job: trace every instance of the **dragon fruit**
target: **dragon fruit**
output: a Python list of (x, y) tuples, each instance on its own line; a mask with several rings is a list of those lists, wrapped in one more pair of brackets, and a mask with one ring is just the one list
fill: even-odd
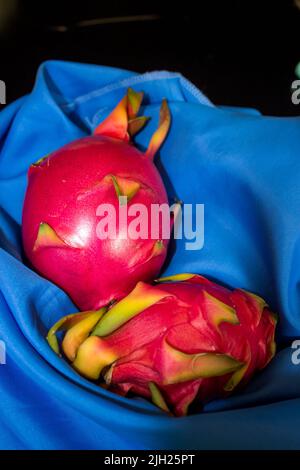
[[(143, 153), (135, 147), (130, 140), (143, 126), (147, 122), (147, 117), (137, 115), (144, 95), (129, 88), (126, 95), (111, 114), (95, 130), (93, 135), (74, 141), (30, 166), (28, 186), (24, 202), (22, 228), (24, 250), (28, 260), (38, 272), (65, 290), (70, 296), (80, 310), (98, 309), (128, 294), (138, 281), (147, 281), (157, 276), (166, 257), (168, 238), (161, 239), (161, 226), (159, 226), (156, 237), (132, 239), (124, 233), (123, 226), (119, 225), (120, 197), (127, 198), (128, 212), (132, 203), (142, 204), (148, 209), (154, 204), (168, 204), (167, 195), (161, 178), (153, 162), (153, 158), (166, 137), (170, 124), (170, 115), (166, 100), (162, 102), (159, 126), (150, 141), (147, 151)], [(116, 210), (116, 235), (99, 240), (97, 210), (100, 204), (111, 204)]]
[(107, 310), (89, 311), (64, 317), (49, 331), (47, 338), (51, 347), (59, 354), (60, 349), (56, 334), (58, 330), (66, 330), (62, 343), (62, 351), (75, 369), (84, 376), (95, 381), (103, 380), (111, 390), (124, 395), (130, 392), (147, 398), (164, 410), (178, 416), (186, 415), (191, 404), (196, 411), (205, 403), (215, 398), (226, 396), (238, 388), (246, 384), (255, 372), (264, 368), (274, 356), (276, 348), (274, 340), (276, 318), (263, 299), (256, 295), (240, 289), (229, 290), (201, 276), (192, 274), (182, 274), (174, 276), (162, 278), (153, 285), (139, 282), (130, 294)]

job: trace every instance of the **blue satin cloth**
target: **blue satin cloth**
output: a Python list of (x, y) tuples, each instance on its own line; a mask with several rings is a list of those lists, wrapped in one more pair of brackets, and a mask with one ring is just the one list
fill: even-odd
[[(0, 449), (300, 449), (300, 365), (293, 365), (291, 343), (300, 333), (300, 118), (264, 117), (254, 110), (217, 107), (180, 74), (165, 72), (139, 74), (107, 67), (52, 61), (40, 66), (33, 92), (8, 106), (0, 114), (0, 339), (6, 344), (6, 365), (0, 365)], [(280, 316), (277, 338), (279, 349), (273, 362), (252, 380), (246, 389), (225, 400), (217, 400), (206, 406), (203, 413), (183, 418), (170, 418), (146, 400), (122, 398), (100, 388), (81, 377), (50, 350), (45, 339), (46, 331), (60, 317), (77, 310), (63, 291), (38, 275), (23, 263), (20, 230), (22, 205), (27, 182), (27, 170), (30, 164), (46, 154), (73, 140), (89, 133), (112, 109), (124, 94), (128, 85), (146, 92), (144, 113), (153, 118), (136, 139), (140, 147), (146, 147), (155, 128), (162, 98), (168, 98), (173, 120), (171, 130), (157, 160), (171, 200), (176, 197), (185, 203), (205, 203), (205, 245), (201, 251), (185, 251), (185, 240), (177, 240), (164, 273), (197, 272), (230, 286), (248, 289), (262, 295)]]

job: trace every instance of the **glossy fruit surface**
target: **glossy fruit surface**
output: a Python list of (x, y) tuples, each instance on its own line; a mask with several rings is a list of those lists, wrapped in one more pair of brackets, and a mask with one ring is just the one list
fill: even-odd
[[(153, 204), (168, 204), (167, 195), (161, 178), (153, 162), (154, 155), (163, 141), (169, 129), (170, 116), (166, 101), (162, 104), (159, 127), (151, 139), (148, 149), (144, 154), (134, 146), (129, 139), (146, 123), (146, 117), (136, 117), (142, 100), (142, 94), (129, 89), (127, 94), (108, 118), (97, 127), (93, 135), (75, 141), (54, 152), (30, 167), (27, 192), (24, 203), (22, 229), (24, 249), (29, 260), (38, 272), (64, 289), (81, 310), (96, 309), (128, 294), (139, 280), (146, 281), (158, 275), (166, 256), (168, 240), (161, 240), (161, 226), (158, 229), (156, 238), (151, 237), (150, 225), (147, 239), (133, 239), (125, 232), (120, 220), (120, 195), (127, 198), (128, 215), (133, 204), (142, 204), (150, 212)], [(115, 232), (105, 239), (99, 225), (107, 204), (115, 210)]]

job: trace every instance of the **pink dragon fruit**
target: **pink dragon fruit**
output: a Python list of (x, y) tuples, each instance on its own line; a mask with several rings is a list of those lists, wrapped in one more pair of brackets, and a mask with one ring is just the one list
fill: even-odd
[(276, 347), (274, 340), (276, 317), (261, 297), (240, 289), (230, 290), (214, 283), (201, 276), (190, 274), (182, 274), (161, 279), (153, 286), (140, 281), (129, 295), (106, 310), (91, 311), (62, 318), (49, 332), (47, 339), (52, 348), (59, 354), (59, 346), (56, 336), (58, 330), (66, 330), (62, 345), (62, 351), (78, 372), (89, 379), (96, 381), (103, 379), (111, 390), (125, 395), (129, 392), (151, 399), (159, 407), (178, 416), (186, 415), (192, 402), (195, 409), (207, 401), (230, 394), (234, 389), (247, 383), (255, 371), (263, 369), (274, 356)]
[[(119, 203), (119, 196), (127, 197), (128, 211), (132, 203), (142, 203), (148, 210), (152, 204), (167, 204), (167, 195), (159, 173), (153, 163), (153, 157), (166, 137), (170, 124), (170, 113), (165, 99), (161, 106), (159, 127), (152, 137), (147, 151), (143, 153), (133, 146), (130, 140), (144, 125), (148, 118), (137, 116), (144, 95), (129, 88), (127, 94), (118, 105), (109, 117), (96, 128), (94, 135), (74, 141), (30, 166), (28, 186), (24, 203), (22, 228), (24, 249), (27, 257), (38, 272), (65, 290), (81, 310), (96, 309), (128, 294), (138, 281), (147, 281), (158, 275), (166, 256), (168, 239), (161, 240), (161, 227), (159, 227), (156, 240), (152, 235), (145, 239), (131, 239), (125, 235), (123, 228), (118, 225)], [(116, 236), (99, 240), (97, 210), (100, 204), (111, 204), (116, 210)]]

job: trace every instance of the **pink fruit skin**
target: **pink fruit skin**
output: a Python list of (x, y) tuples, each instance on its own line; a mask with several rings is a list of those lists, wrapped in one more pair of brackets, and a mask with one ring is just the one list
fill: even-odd
[[(264, 368), (271, 360), (276, 352), (275, 335), (277, 317), (261, 297), (240, 289), (229, 290), (199, 275), (184, 273), (155, 281), (155, 285), (139, 282), (130, 294), (106, 310), (70, 315), (59, 320), (49, 331), (47, 338), (49, 344), (56, 353), (62, 351), (77, 372), (94, 381), (104, 380), (111, 391), (125, 396), (128, 392), (148, 398), (165, 411), (180, 416), (186, 415), (194, 404), (194, 411), (210, 400), (226, 396), (247, 383), (256, 372)], [(66, 331), (60, 347), (55, 333), (59, 330)]]
[[(155, 249), (157, 240), (150, 239), (128, 240), (101, 240), (97, 237), (96, 228), (100, 219), (95, 214), (100, 203), (110, 203), (114, 205), (118, 214), (119, 201), (112, 181), (103, 181), (108, 174), (132, 180), (140, 184), (140, 188), (128, 203), (144, 203), (149, 210), (151, 204), (167, 203), (167, 195), (160, 176), (151, 159), (141, 152), (131, 144), (118, 139), (98, 135), (94, 135), (73, 142), (53, 153), (40, 163), (30, 167), (28, 186), (24, 204), (22, 226), (23, 242), (26, 256), (39, 273), (55, 283), (67, 292), (78, 307), (82, 310), (96, 309), (126, 295), (139, 280), (145, 281), (157, 276), (166, 257), (168, 240), (163, 240), (159, 250)], [(34, 247), (41, 223), (48, 224), (64, 242), (61, 246), (49, 243), (36, 249)]]

